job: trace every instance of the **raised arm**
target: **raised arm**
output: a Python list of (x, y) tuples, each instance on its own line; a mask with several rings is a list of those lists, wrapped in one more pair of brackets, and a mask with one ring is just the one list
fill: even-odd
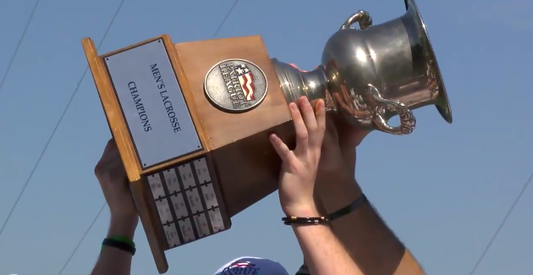
[[(91, 273), (91, 275), (129, 275), (131, 271), (132, 257), (133, 255), (129, 252), (110, 246), (103, 246), (96, 264)], [(110, 228), (108, 232), (107, 238), (119, 238), (119, 240), (133, 240), (134, 232), (137, 224), (136, 217), (134, 218), (126, 218), (122, 219), (118, 218), (112, 218)]]
[[(339, 274), (352, 275), (364, 275), (361, 271), (353, 262), (350, 256), (345, 249), (337, 239), (329, 227), (325, 225), (304, 226), (298, 225), (293, 225), (293, 229), (299, 243), (304, 256), (308, 261), (308, 267), (312, 274), (321, 275)], [(318, 217), (318, 211), (313, 215)]]
[[(424, 271), (413, 256), (381, 218), (376, 210), (372, 207), (371, 203), (367, 201), (349, 213), (333, 221), (331, 227), (333, 232), (354, 260), (362, 270), (365, 275), (423, 275)], [(327, 132), (324, 139), (321, 162), (317, 178), (317, 203), (322, 214), (330, 214), (351, 204), (363, 194), (362, 190), (354, 178), (356, 154), (356, 147), (368, 133), (354, 128), (345, 124), (340, 120), (329, 117), (327, 123)]]
[(132, 256), (135, 252), (135, 247), (133, 241), (134, 233), (138, 223), (138, 217), (130, 191), (127, 185), (127, 177), (114, 140), (110, 140), (107, 145), (102, 156), (95, 169), (96, 176), (100, 184), (111, 213), (111, 220), (110, 227), (100, 254), (91, 275), (129, 275), (131, 271)]
[[(424, 275), (423, 270), (414, 257), (389, 228), (369, 202), (362, 204), (359, 208), (332, 222), (331, 226), (333, 231), (337, 237), (347, 249), (351, 256), (364, 272), (365, 275)], [(361, 196), (361, 190), (353, 178), (335, 177), (337, 178), (330, 178), (327, 187), (324, 183), (320, 188), (320, 196), (325, 213), (331, 213), (348, 205)]]
[(271, 135), (271, 141), (278, 154), (283, 162), (281, 170), (279, 187), (280, 203), (284, 212), (287, 216), (284, 220), (285, 224), (292, 226), (306, 260), (312, 275), (331, 275), (335, 274), (350, 275), (362, 275), (360, 270), (350, 256), (337, 239), (329, 227), (326, 220), (319, 216), (314, 198), (315, 184), (318, 165), (320, 161), (321, 150), (326, 124), (325, 106), (322, 100), (318, 101), (315, 106), (316, 116), (312, 106), (306, 97), (301, 97), (297, 104), (291, 102), (289, 105), (296, 132), (296, 147), (291, 151), (275, 134)]

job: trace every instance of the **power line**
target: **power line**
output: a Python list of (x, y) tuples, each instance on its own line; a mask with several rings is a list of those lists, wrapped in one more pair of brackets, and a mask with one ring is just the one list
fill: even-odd
[(61, 275), (68, 264), (71, 260), (75, 253), (81, 245), (83, 241), (86, 237), (96, 222), (103, 211), (105, 207), (106, 203), (104, 203), (98, 213), (89, 226), (83, 235), (81, 239), (78, 243), (74, 250), (74, 253), (71, 253), (69, 257), (63, 266), (58, 274), (59, 275)]
[(35, 4), (28, 20), (21, 36), (19, 40), (13, 55), (12, 56), (9, 63), (5, 73), (0, 83), (0, 90), (1, 90), (9, 72), (10, 72), (12, 66), (15, 58), (19, 50), (23, 40), (29, 27), (31, 23), (40, 0), (37, 0)]
[[(53, 130), (42, 151), (38, 159), (30, 173), (24, 185), (8, 215), (2, 226), (0, 230), (0, 236), (1, 236), (12, 215), (14, 211), (25, 191), (34, 174), (42, 159), (58, 129), (65, 116), (85, 77), (88, 71), (88, 67), (87, 67), (81, 77), (65, 108)], [(126, 0), (122, 0), (104, 34), (97, 48), (100, 48), (116, 18), (125, 1)]]
[(239, 0), (235, 0), (234, 4), (231, 7), (224, 18), (223, 19), (216, 30), (213, 35), (213, 38), (215, 38), (218, 34), (222, 27), (225, 23), (227, 19), (228, 19), (230, 15), (233, 11), (237, 4)]
[(527, 188), (531, 182), (533, 178), (533, 173), (532, 173), (528, 180), (527, 180), (518, 196), (516, 198), (514, 202), (502, 221), (483, 252), (470, 273), (470, 275), (473, 275), (484, 258), (492, 245), (494, 241), (507, 221), (510, 215), (521, 198)]
[[(64, 270), (68, 265), (71, 260), (77, 251), (88, 234), (103, 211), (104, 208), (106, 204), (104, 203), (96, 216), (85, 232), (73, 251), (72, 252), (67, 260), (58, 274), (59, 275), (61, 275)], [(218, 34), (221, 29), (239, 1), (240, 0), (235, 0), (234, 4), (232, 6), (229, 10), (226, 15), (221, 22), (216, 30), (213, 35), (214, 39)]]

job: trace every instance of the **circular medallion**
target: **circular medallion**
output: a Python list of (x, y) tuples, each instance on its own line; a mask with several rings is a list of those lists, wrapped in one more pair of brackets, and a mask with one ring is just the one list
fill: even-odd
[(267, 79), (265, 74), (258, 66), (251, 62), (243, 59), (228, 59), (218, 63), (211, 68), (206, 75), (204, 83), (205, 94), (214, 106), (228, 112), (242, 112), (247, 111), (257, 106), (262, 102), (266, 95), (268, 87)]

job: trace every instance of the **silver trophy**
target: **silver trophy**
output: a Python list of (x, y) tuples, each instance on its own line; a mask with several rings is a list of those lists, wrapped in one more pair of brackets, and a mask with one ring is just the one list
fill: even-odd
[[(278, 77), (287, 101), (293, 101), (302, 96), (307, 96), (310, 100), (325, 99), (327, 110), (341, 113), (350, 124), (369, 130), (377, 130), (396, 135), (404, 135), (412, 133), (417, 122), (411, 110), (433, 104), (448, 123), (452, 123), (452, 114), (446, 91), (436, 59), (426, 29), (414, 0), (405, 0), (406, 13), (400, 17), (379, 25), (372, 25), (372, 19), (368, 12), (362, 10), (355, 13), (346, 20), (339, 29), (327, 42), (323, 52), (321, 64), (314, 70), (309, 72), (301, 71), (291, 65), (272, 59)], [(400, 117), (400, 126), (390, 126), (387, 121), (396, 114)], [(351, 28), (355, 23), (359, 24), (359, 29)]]

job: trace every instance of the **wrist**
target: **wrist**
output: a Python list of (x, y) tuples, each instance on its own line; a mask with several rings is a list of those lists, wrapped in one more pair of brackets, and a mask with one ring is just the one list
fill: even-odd
[(116, 216), (112, 216), (110, 225), (107, 237), (125, 237), (133, 240), (135, 231), (138, 224), (138, 217), (132, 215), (118, 216), (114, 215)]
[(342, 176), (338, 176), (330, 179), (329, 178), (329, 182), (324, 181), (320, 182), (317, 182), (318, 195), (320, 200), (321, 205), (327, 213), (331, 213), (332, 211), (336, 211), (341, 208), (351, 203), (358, 198), (363, 194), (361, 189), (353, 177)]
[(291, 217), (289, 216), (300, 217), (315, 217), (320, 216), (319, 212), (314, 204), (308, 204), (304, 205), (292, 207), (289, 207), (285, 209), (284, 210), (285, 215)]

